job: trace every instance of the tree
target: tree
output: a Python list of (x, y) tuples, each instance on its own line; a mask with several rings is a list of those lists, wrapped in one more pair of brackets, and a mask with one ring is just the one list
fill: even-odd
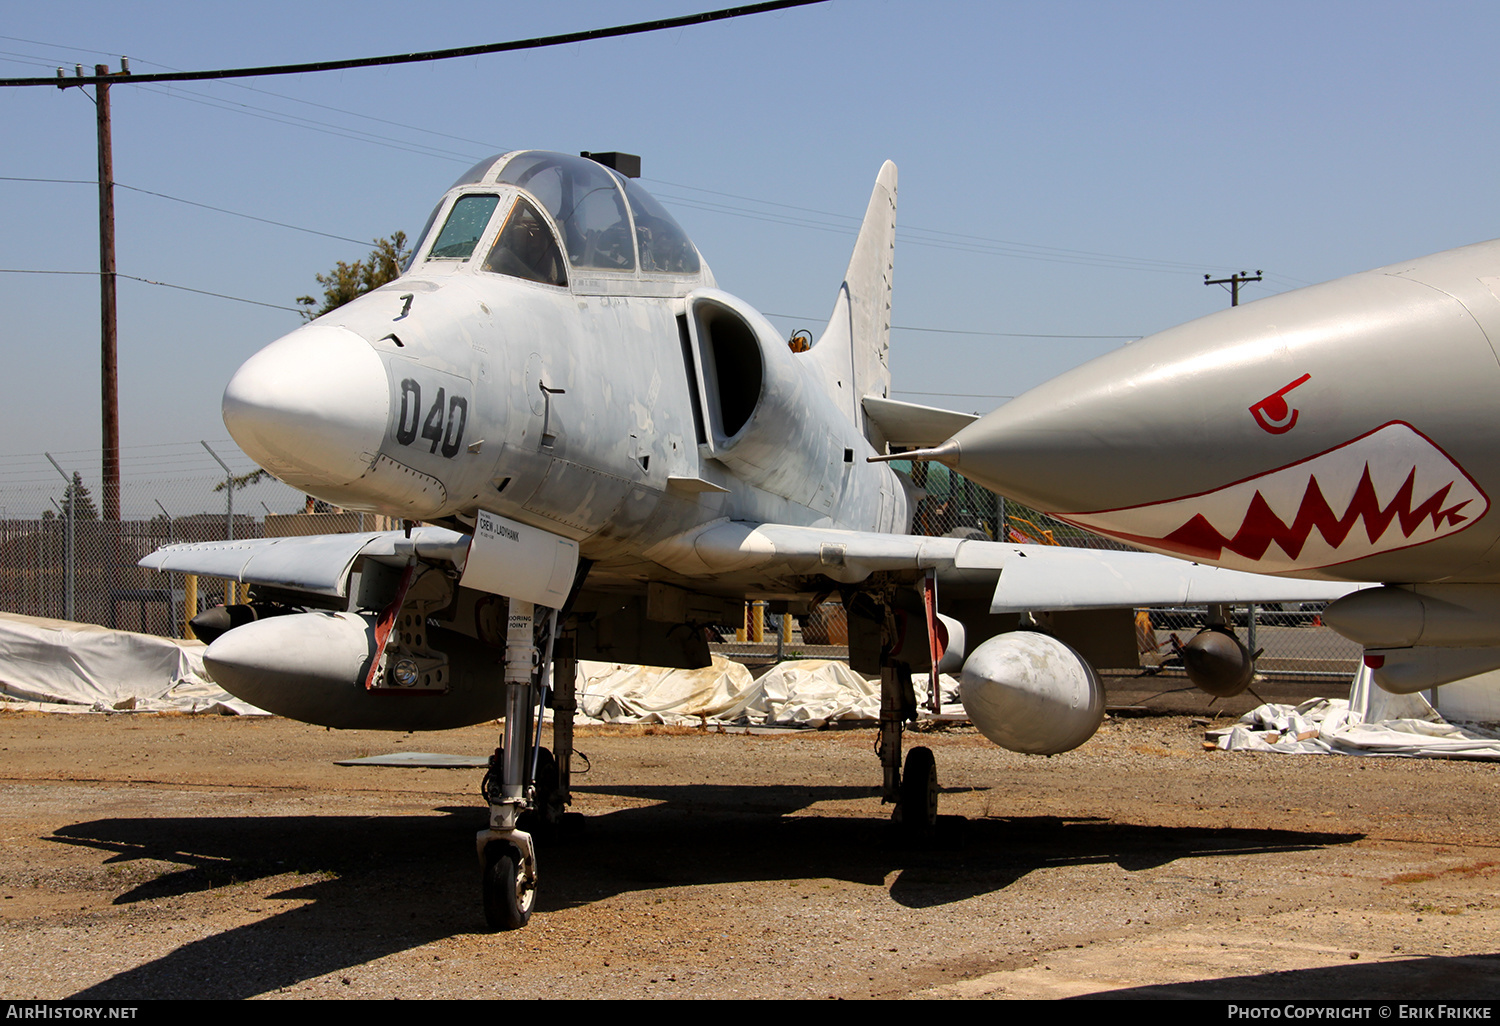
[(297, 304), (306, 308), (302, 312), (303, 317), (310, 321), (398, 277), (410, 256), (405, 233), (398, 230), (389, 237), (374, 240), (375, 248), (367, 257), (351, 264), (341, 261), (327, 274), (316, 274), (315, 279), (323, 289), (323, 301), (319, 307), (317, 298), (310, 295), (296, 298)]
[(70, 497), (75, 504), (74, 512), (75, 520), (99, 520), (99, 513), (89, 491), (82, 481), (80, 473), (75, 471), (72, 480), (66, 488), (63, 496), (59, 503), (65, 516), (68, 510)]
[(251, 486), (272, 478), (269, 472), (263, 469), (258, 469), (242, 475), (232, 477), (227, 481), (221, 481), (214, 486), (212, 492), (223, 492), (227, 484), (231, 484), (235, 490), (242, 490)]

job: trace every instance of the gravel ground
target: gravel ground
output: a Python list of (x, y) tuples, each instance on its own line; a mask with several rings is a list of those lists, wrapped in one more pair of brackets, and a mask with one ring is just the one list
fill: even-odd
[(399, 750), (485, 754), (495, 743), (493, 726), (419, 736), (327, 730), (277, 719), (5, 714), (0, 719), (0, 994), (7, 998), (300, 997), (1055, 997), (1088, 995), (1292, 998), (1500, 997), (1499, 766), (1460, 762), (1204, 752), (1201, 725), (1181, 714), (1112, 720), (1081, 750), (1047, 759), (1001, 752), (965, 726), (908, 737), (935, 749), (943, 791), (938, 838), (920, 849), (896, 843), (878, 797), (873, 728), (754, 735), (657, 728), (583, 728), (577, 744), (589, 764), (575, 779), (575, 816), (563, 835), (542, 841), (540, 908), (528, 929), (501, 935), (483, 933), (473, 835), (483, 824), (477, 772), (334, 767), (333, 760)]

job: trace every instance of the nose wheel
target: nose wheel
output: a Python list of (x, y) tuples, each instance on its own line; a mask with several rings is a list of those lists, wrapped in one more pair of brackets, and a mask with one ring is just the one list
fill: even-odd
[(485, 920), (490, 929), (498, 931), (514, 930), (524, 926), (528, 923), (535, 905), (537, 891), (533, 874), (527, 872), (524, 861), (516, 850), (508, 845), (497, 842), (486, 847), (482, 881), (482, 897)]

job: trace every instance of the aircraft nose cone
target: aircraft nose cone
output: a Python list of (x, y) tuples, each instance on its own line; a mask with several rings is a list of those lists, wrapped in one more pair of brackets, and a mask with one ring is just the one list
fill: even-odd
[(388, 422), (390, 391), (385, 369), (377, 354), (362, 337), (344, 328), (308, 324), (273, 343), (249, 359), (232, 378), (224, 394), (222, 408), (225, 424), (242, 450), (284, 482), (315, 493), (319, 487), (344, 485), (363, 477), (378, 454)]
[[(1153, 367), (1134, 366), (1129, 359), (1105, 360), (1076, 369), (1035, 388), (962, 429), (944, 446), (950, 453), (938, 459), (968, 477), (1004, 495), (1046, 512), (1091, 510), (1129, 504), (1149, 493), (1182, 485), (1166, 455), (1192, 440), (1183, 423), (1193, 417), (1185, 408), (1181, 381), (1145, 381)], [(1170, 485), (1162, 480), (1163, 473), (1175, 479)]]

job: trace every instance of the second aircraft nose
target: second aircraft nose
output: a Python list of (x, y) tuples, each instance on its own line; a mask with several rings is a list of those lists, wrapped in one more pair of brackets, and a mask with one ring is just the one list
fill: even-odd
[(232, 378), (224, 394), (222, 408), (226, 426), (242, 451), (286, 483), (317, 495), (319, 487), (346, 485), (362, 477), (376, 458), (384, 437), (390, 408), (390, 388), (383, 363), (365, 339), (344, 328), (308, 324), (273, 343), (249, 359)]

